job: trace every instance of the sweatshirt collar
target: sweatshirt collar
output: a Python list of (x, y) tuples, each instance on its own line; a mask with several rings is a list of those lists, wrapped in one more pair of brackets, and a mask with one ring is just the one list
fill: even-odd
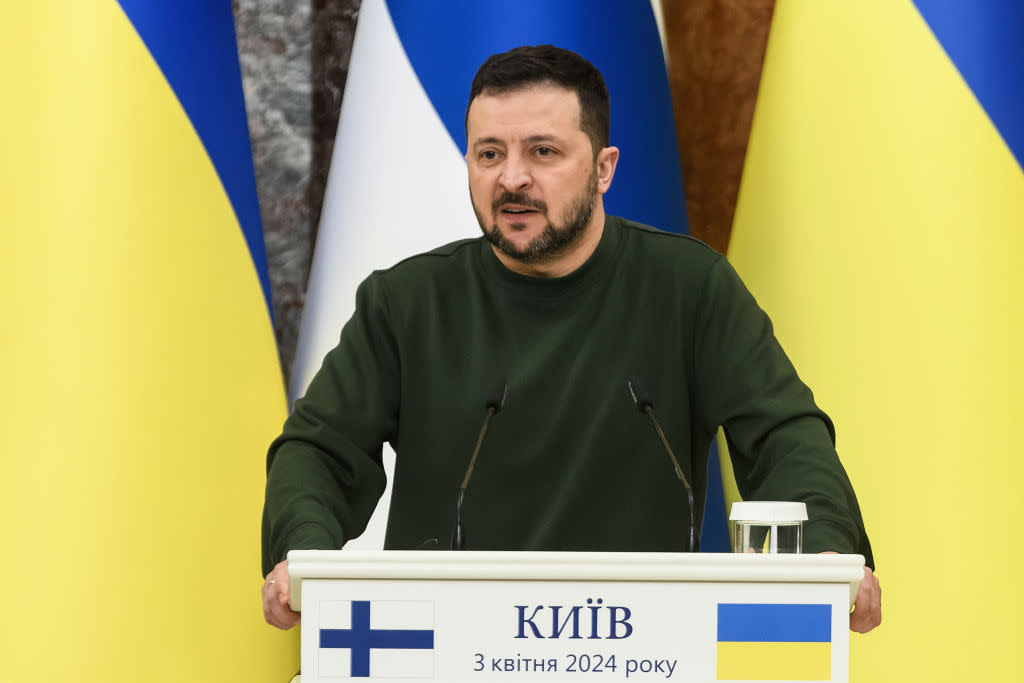
[(555, 278), (540, 278), (523, 275), (510, 270), (497, 258), (489, 242), (484, 238), (480, 238), (480, 254), (485, 270), (496, 277), (499, 281), (513, 292), (527, 295), (547, 297), (558, 296), (573, 291), (602, 271), (613, 261), (621, 239), (622, 231), (619, 219), (610, 215), (606, 215), (602, 236), (595, 250), (585, 262), (574, 271), (564, 276)]

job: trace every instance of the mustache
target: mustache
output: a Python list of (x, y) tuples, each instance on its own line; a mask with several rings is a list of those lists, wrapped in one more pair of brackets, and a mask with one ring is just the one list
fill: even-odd
[(535, 209), (546, 214), (547, 210), (547, 206), (544, 201), (533, 199), (522, 193), (505, 191), (492, 202), (492, 212), (497, 213), (502, 205), (507, 204), (515, 204)]

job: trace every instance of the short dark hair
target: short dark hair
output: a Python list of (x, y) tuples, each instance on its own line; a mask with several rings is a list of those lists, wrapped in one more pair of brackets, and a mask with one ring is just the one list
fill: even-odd
[(475, 98), (482, 94), (503, 94), (535, 85), (549, 84), (563, 87), (576, 93), (580, 107), (580, 127), (590, 140), (595, 158), (598, 152), (609, 145), (610, 133), (610, 112), (609, 95), (603, 76), (590, 62), (574, 52), (550, 45), (518, 47), (490, 57), (481, 65), (473, 80), (466, 111), (467, 125), (469, 108)]

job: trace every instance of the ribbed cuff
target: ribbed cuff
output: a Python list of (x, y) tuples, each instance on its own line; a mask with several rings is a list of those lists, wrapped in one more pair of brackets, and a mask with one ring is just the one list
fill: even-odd
[(341, 549), (344, 539), (335, 539), (327, 528), (319, 523), (311, 522), (306, 522), (298, 525), (283, 536), (281, 542), (275, 546), (274, 552), (275, 564), (287, 558), (287, 553), (292, 550), (328, 550)]

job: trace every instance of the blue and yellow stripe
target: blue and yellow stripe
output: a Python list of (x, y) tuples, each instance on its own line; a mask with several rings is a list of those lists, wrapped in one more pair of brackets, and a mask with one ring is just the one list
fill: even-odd
[(262, 228), (257, 197), (239, 64), (230, 2), (211, 2), (207, 0), (180, 0), (176, 2), (155, 2), (151, 0), (117, 0), (121, 6), (178, 100), (215, 169), (241, 228), (269, 310), (270, 290)]
[[(773, 321), (780, 341), (837, 426), (838, 450), (858, 494), (884, 590), (883, 624), (876, 632), (851, 641), (851, 681), (1011, 680), (1019, 677), (1018, 634), (1024, 632), (1024, 606), (1017, 585), (1022, 552), (1002, 531), (1024, 523), (1019, 426), (1024, 420), (1024, 120), (1024, 3), (1014, 0), (961, 3), (938, 0), (861, 0), (857, 3), (779, 0), (776, 4), (728, 256)], [(953, 540), (963, 550), (922, 571), (921, 559)], [(901, 522), (907, 510), (937, 510), (937, 500), (957, 514), (917, 515), (911, 528)], [(956, 584), (956, 600), (935, 600)]]
[(1, 90), (0, 133), (0, 317), (3, 321), (0, 414), (0, 537), (8, 592), (0, 634), (0, 680), (282, 681), (297, 669), (296, 638), (275, 633), (261, 622), (258, 529), (265, 449), (285, 417), (285, 401), (268, 305), (262, 244), (229, 0), (179, 2), (88, 0), (72, 2), (7, 3), (0, 12)]
[(718, 604), (717, 617), (717, 680), (829, 680), (831, 676), (831, 604), (749, 604)]

